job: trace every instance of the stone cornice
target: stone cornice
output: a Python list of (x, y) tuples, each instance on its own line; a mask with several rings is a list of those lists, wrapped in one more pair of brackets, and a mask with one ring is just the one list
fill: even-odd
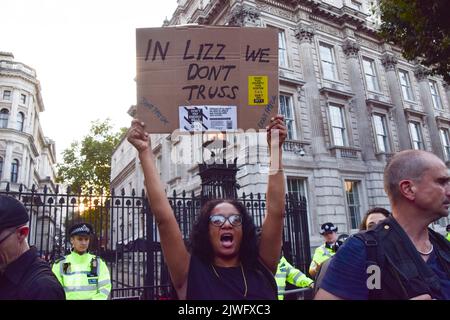
[(404, 110), (406, 117), (407, 115), (407, 120), (410, 120), (411, 115), (412, 116), (420, 118), (424, 120), (426, 119), (427, 115), (427, 113), (421, 111), (408, 108), (405, 108)]
[(436, 116), (435, 118), (438, 126), (450, 126), (450, 118), (440, 116)]
[(295, 31), (295, 36), (300, 42), (304, 42), (305, 41), (311, 43), (314, 35), (315, 33), (314, 27), (309, 25), (303, 24), (305, 23), (300, 23), (297, 28), (296, 33)]
[(229, 14), (227, 18), (228, 25), (233, 26), (245, 26), (247, 22), (254, 23), (252, 24), (257, 24), (257, 19), (258, 21), (260, 17), (260, 13), (256, 8), (248, 6), (239, 5), (239, 6), (234, 7)]
[(396, 56), (391, 53), (385, 53), (382, 57), (381, 61), (387, 72), (388, 71), (395, 71), (396, 64), (398, 63)]
[(328, 96), (335, 96), (346, 99), (348, 100), (354, 96), (354, 94), (350, 92), (337, 89), (335, 89), (324, 86), (320, 90), (319, 88), (319, 92), (323, 94), (328, 98)]
[(419, 65), (416, 65), (414, 69), (414, 74), (415, 76), (418, 80), (419, 81), (427, 80), (427, 78), (429, 74), (429, 70), (423, 66)]
[(229, 1), (217, 0), (211, 0), (204, 9), (197, 9), (194, 13), (190, 19), (191, 22), (196, 22), (203, 25), (208, 25), (212, 24), (212, 22), (223, 9), (227, 6)]
[(351, 58), (357, 58), (360, 50), (360, 46), (355, 40), (345, 39), (342, 45), (343, 51), (348, 59)]

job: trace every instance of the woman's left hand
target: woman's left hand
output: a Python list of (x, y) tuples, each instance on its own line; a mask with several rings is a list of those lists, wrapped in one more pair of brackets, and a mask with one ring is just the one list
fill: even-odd
[(271, 120), (270, 125), (266, 127), (267, 135), (267, 141), (270, 149), (271, 147), (272, 133), (274, 132), (278, 132), (279, 136), (279, 148), (280, 150), (287, 136), (287, 129), (284, 123), (284, 116), (282, 115), (278, 115), (270, 119)]

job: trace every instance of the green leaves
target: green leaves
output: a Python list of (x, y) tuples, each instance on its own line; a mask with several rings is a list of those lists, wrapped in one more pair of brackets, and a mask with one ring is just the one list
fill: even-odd
[(380, 11), (382, 23), (381, 27), (380, 34), (384, 39), (402, 48), (403, 55), (409, 60), (417, 59), (423, 65), (429, 67), (432, 74), (438, 74), (444, 77), (444, 80), (450, 83), (450, 20), (448, 17), (448, 12), (449, 4), (447, 0), (380, 0)]
[(86, 191), (91, 190), (95, 194), (109, 194), (111, 167), (111, 160), (112, 152), (123, 136), (127, 129), (123, 128), (118, 132), (114, 132), (109, 119), (102, 121), (99, 120), (92, 122), (89, 134), (84, 137), (81, 143), (77, 141), (72, 143), (70, 147), (63, 152), (63, 163), (57, 165), (58, 171), (58, 182), (66, 182), (76, 193), (79, 189)]

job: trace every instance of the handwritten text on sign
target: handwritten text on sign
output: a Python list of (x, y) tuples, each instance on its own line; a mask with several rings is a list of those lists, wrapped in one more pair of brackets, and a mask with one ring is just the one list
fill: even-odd
[[(230, 76), (237, 67), (235, 63), (227, 64), (227, 58), (224, 53), (226, 49), (227, 45), (222, 43), (202, 43), (195, 47), (191, 45), (191, 40), (186, 40), (182, 60), (190, 63), (185, 76), (187, 85), (182, 87), (186, 94), (186, 99), (189, 101), (193, 99), (201, 99), (205, 100), (209, 99), (222, 98), (236, 99), (240, 88), (238, 82), (230, 84), (223, 84), (229, 82)], [(170, 52), (170, 42), (166, 42), (162, 43), (158, 40), (148, 39), (145, 61), (151, 62), (159, 60), (164, 61)], [(268, 57), (270, 52), (270, 48), (252, 48), (247, 44), (245, 54), (245, 61), (249, 61), (263, 63), (269, 63)], [(253, 105), (262, 105), (268, 103), (267, 95), (261, 95)], [(219, 65), (203, 64), (211, 61), (223, 61), (224, 64)], [(203, 84), (188, 84), (194, 80), (205, 80)], [(216, 82), (221, 84), (208, 84), (206, 80)]]
[[(185, 106), (183, 113), (190, 106), (195, 106), (199, 109), (203, 106), (235, 106), (236, 122), (231, 127), (245, 130), (267, 125), (269, 119), (277, 113), (278, 99), (273, 102), (272, 97), (278, 95), (278, 31), (271, 28), (196, 26), (177, 26), (158, 28), (136, 28), (136, 58), (137, 109), (136, 116), (145, 123), (145, 130), (150, 133), (168, 133), (181, 128), (180, 107)], [(195, 109), (187, 119), (194, 119)], [(198, 120), (190, 122), (198, 124)], [(210, 126), (203, 122), (209, 129)]]

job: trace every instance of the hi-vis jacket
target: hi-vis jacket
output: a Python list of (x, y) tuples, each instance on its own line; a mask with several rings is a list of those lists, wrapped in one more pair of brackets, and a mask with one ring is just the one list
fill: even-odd
[(65, 291), (67, 300), (107, 300), (111, 290), (110, 273), (104, 261), (98, 257), (89, 253), (79, 254), (74, 251), (61, 259), (56, 261), (52, 268), (53, 273), (55, 274)]
[(321, 265), (323, 262), (332, 257), (335, 253), (335, 251), (327, 247), (325, 243), (320, 246), (316, 248), (312, 261), (309, 268), (309, 273), (311, 274), (312, 270), (313, 270), (318, 266), (316, 265)]
[(278, 300), (283, 300), (284, 298), (286, 283), (287, 282), (294, 285), (298, 287), (309, 287), (313, 282), (313, 280), (309, 278), (303, 273), (298, 269), (294, 267), (286, 260), (284, 256), (280, 260), (275, 277), (278, 289)]

